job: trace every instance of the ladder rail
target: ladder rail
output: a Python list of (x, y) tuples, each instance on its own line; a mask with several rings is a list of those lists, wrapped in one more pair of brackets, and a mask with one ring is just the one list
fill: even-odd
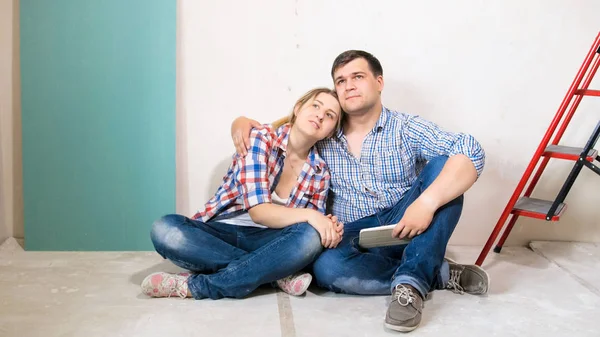
[[(600, 138), (600, 120), (597, 124), (592, 136), (590, 138), (588, 142), (588, 144), (586, 144), (586, 148), (590, 148), (595, 147), (595, 146)], [(600, 175), (600, 170), (594, 163), (590, 161), (584, 160), (583, 163), (584, 165), (596, 173), (596, 174)], [(600, 162), (600, 155), (597, 155), (595, 159)]]
[[(555, 212), (559, 205), (563, 202), (570, 190), (574, 181), (577, 177), (581, 168), (577, 169), (574, 167), (568, 177), (548, 212), (546, 216), (546, 220), (549, 221), (553, 218)], [(582, 95), (575, 95), (569, 110), (558, 131), (551, 143), (553, 145), (558, 145), (568, 125), (584, 96)], [(595, 59), (590, 70), (587, 74), (583, 82), (582, 88), (575, 91), (588, 89), (591, 82), (600, 66), (600, 53), (595, 53)], [(535, 174), (524, 195), (528, 197), (531, 195), (537, 184), (546, 166), (550, 159), (549, 157), (545, 157)], [(572, 179), (574, 180), (569, 184), (566, 183)], [(584, 150), (583, 154), (588, 155)]]
[[(582, 95), (577, 95), (571, 105), (568, 113), (551, 143), (551, 145), (558, 145), (567, 127), (571, 120), (583, 97)], [(550, 158), (545, 157), (537, 170), (524, 195), (528, 197), (532, 194), (534, 189), (538, 182)], [(589, 72), (585, 71), (584, 74), (587, 73), (587, 75), (582, 86), (586, 89), (588, 88), (595, 75), (600, 65), (600, 53), (592, 53), (592, 58), (596, 57), (592, 67), (592, 71)], [(598, 48), (600, 48), (600, 32), (595, 43), (599, 45)], [(593, 51), (595, 45), (593, 45), (592, 49)], [(564, 98), (567, 99), (568, 95)]]
[[(575, 99), (568, 112), (555, 137), (552, 142), (552, 145), (557, 145), (561, 139), (568, 125), (584, 96), (582, 95), (575, 95)], [(591, 67), (591, 69), (587, 74), (581, 89), (586, 90), (593, 79), (600, 65), (600, 53), (595, 53), (595, 59)]]
[(588, 167), (594, 171), (594, 165), (590, 163), (592, 166), (587, 166), (587, 156), (590, 150), (594, 147), (597, 142), (600, 135), (600, 120), (596, 126), (584, 148), (578, 160), (574, 165), (567, 179), (563, 185), (557, 197), (550, 208), (546, 216), (546, 220), (550, 220), (557, 208), (560, 203), (562, 203), (568, 194), (579, 174), (584, 165)]
[(592, 163), (588, 161), (585, 161), (584, 164), (587, 167), (597, 174), (600, 175), (600, 168)]
[[(575, 93), (588, 70), (596, 54), (600, 53), (600, 31), (593, 44), (585, 58), (583, 63), (569, 89), (563, 99), (551, 123), (525, 171), (524, 175), (519, 182), (510, 199), (503, 211), (490, 236), (486, 242), (475, 264), (481, 266), (497, 238), (513, 208), (522, 192), (526, 184), (529, 180), (534, 169), (537, 165), (545, 149), (548, 145), (552, 136), (555, 131)], [(547, 164), (547, 157), (543, 160)], [(541, 171), (538, 172), (541, 176)], [(537, 177), (536, 183), (539, 178)]]
[(549, 222), (558, 207), (564, 200), (570, 191), (574, 183), (581, 171), (584, 165), (581, 158), (574, 164), (574, 165), (566, 180), (549, 210), (546, 216), (546, 220)]
[(512, 214), (512, 216), (502, 235), (495, 248), (494, 247), (494, 252), (499, 254), (509, 234), (514, 226), (514, 225), (519, 217), (519, 215), (517, 214)]

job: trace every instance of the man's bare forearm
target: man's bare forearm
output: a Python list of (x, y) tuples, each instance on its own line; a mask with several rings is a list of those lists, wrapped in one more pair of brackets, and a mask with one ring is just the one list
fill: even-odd
[(419, 199), (432, 207), (436, 210), (457, 197), (463, 194), (474, 184), (477, 179), (477, 172), (471, 160), (465, 155), (459, 154), (448, 158), (441, 172), (431, 185), (422, 193)]

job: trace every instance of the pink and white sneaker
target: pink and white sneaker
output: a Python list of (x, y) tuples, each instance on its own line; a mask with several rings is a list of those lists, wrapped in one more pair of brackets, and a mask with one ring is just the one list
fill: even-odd
[(145, 295), (153, 297), (167, 297), (178, 296), (185, 299), (188, 295), (188, 285), (187, 281), (189, 276), (189, 273), (172, 274), (164, 272), (158, 272), (148, 275), (143, 281), (141, 285), (142, 291)]
[(312, 280), (312, 275), (308, 273), (297, 273), (284, 278), (276, 281), (276, 282), (280, 289), (292, 296), (299, 296), (305, 293), (309, 286)]

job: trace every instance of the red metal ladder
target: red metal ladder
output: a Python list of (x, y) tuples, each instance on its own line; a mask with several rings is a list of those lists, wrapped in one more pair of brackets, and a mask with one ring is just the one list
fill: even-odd
[[(584, 96), (600, 96), (600, 90), (590, 90), (588, 87), (600, 65), (600, 32), (594, 42), (552, 121), (523, 175), (480, 254), (476, 262), (477, 265), (481, 266), (510, 214), (511, 218), (493, 252), (499, 253), (505, 241), (519, 216), (523, 216), (557, 222), (567, 207), (563, 202), (583, 166), (588, 167), (600, 176), (600, 169), (594, 164), (594, 160), (600, 161), (597, 150), (592, 149), (600, 136), (600, 120), (585, 147), (581, 148), (558, 145), (568, 125), (581, 101)], [(530, 197), (550, 158), (556, 158), (576, 161), (573, 168), (555, 200), (543, 200)], [(527, 184), (540, 159), (542, 159), (531, 182)], [(526, 184), (527, 188), (525, 193), (521, 196)], [(554, 134), (553, 142), (549, 141)]]

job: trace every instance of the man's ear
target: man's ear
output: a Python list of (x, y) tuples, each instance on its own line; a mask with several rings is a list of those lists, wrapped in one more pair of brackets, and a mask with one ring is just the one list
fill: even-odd
[(378, 83), (378, 90), (380, 94), (383, 90), (384, 86), (384, 80), (383, 75), (381, 75), (376, 78), (376, 79)]

